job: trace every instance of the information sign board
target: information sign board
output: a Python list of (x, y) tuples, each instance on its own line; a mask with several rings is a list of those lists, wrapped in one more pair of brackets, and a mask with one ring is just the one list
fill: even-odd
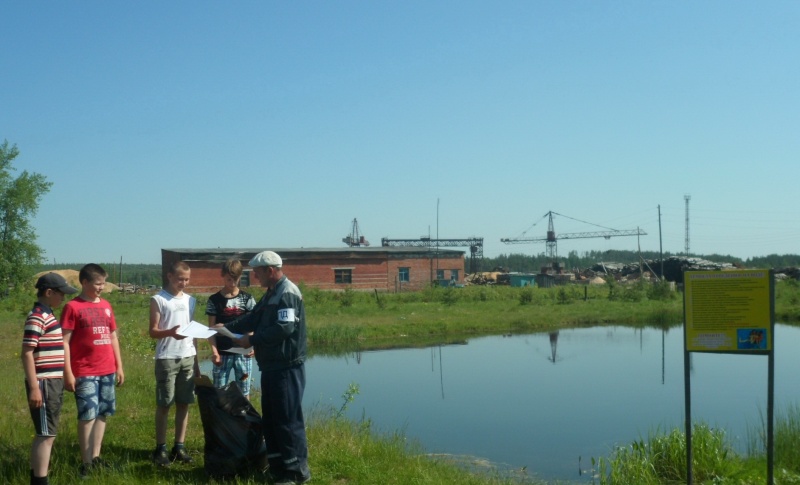
[(685, 343), (687, 351), (708, 352), (742, 352), (755, 353), (771, 351), (773, 343), (771, 270), (734, 270), (732, 271), (684, 271), (684, 293)]

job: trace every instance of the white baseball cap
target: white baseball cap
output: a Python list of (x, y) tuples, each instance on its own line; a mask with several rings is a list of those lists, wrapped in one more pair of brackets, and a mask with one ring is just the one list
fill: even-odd
[(278, 267), (282, 267), (282, 260), (280, 256), (276, 253), (272, 251), (262, 251), (254, 256), (249, 262), (248, 265), (251, 267), (269, 266)]

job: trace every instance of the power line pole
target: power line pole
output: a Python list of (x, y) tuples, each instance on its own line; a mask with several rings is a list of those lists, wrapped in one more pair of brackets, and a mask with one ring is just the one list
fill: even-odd
[(658, 206), (659, 231), (660, 258), (660, 264), (661, 280), (663, 281), (665, 280), (664, 275), (664, 271), (663, 248), (662, 233), (661, 224), (661, 220), (660, 203)]
[(689, 233), (689, 204), (691, 197), (689, 194), (684, 195), (685, 205), (685, 254), (687, 258), (690, 253), (690, 247), (689, 240), (690, 242)]

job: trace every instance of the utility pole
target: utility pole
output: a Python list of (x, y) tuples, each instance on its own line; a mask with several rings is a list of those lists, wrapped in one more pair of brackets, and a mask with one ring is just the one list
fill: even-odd
[[(638, 253), (640, 276), (643, 275), (643, 258), (641, 253), (641, 249), (640, 238), (637, 234), (637, 243)], [(637, 228), (637, 233), (641, 232), (640, 231), (638, 225)]]
[(658, 206), (659, 231), (660, 256), (660, 264), (661, 280), (663, 281), (665, 280), (664, 275), (664, 271), (663, 248), (662, 236), (661, 225), (661, 220), (660, 203)]
[(689, 194), (684, 195), (685, 205), (685, 253), (686, 257), (689, 257), (690, 251), (690, 247), (689, 240), (690, 242), (689, 233), (689, 204), (691, 197)]
[(439, 261), (439, 204), (440, 200), (437, 196), (436, 220), (436, 238), (437, 242), (436, 247), (436, 279), (438, 283)]

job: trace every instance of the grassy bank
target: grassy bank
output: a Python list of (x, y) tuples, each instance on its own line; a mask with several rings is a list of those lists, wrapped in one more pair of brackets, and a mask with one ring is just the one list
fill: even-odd
[(313, 349), (325, 352), (333, 346), (380, 348), (403, 346), (416, 346), (465, 340), (476, 336), (547, 331), (560, 328), (601, 325), (606, 323), (640, 325), (675, 325), (682, 322), (682, 303), (677, 293), (662, 293), (652, 287), (609, 288), (604, 286), (572, 286), (548, 289), (477, 286), (462, 288), (431, 288), (425, 291), (395, 294), (356, 292), (325, 292), (311, 289), (305, 291), (307, 306), (314, 310), (308, 312), (309, 338)]
[[(328, 354), (359, 349), (416, 346), (457, 341), (483, 335), (535, 332), (570, 327), (610, 323), (619, 324), (672, 326), (682, 322), (682, 303), (678, 295), (649, 287), (569, 287), (545, 290), (496, 287), (438, 288), (415, 293), (387, 294), (347, 292), (333, 293), (305, 288), (311, 353)], [(118, 414), (109, 419), (103, 455), (118, 466), (115, 470), (98, 475), (82, 483), (201, 483), (207, 481), (203, 468), (203, 432), (197, 407), (191, 409), (187, 446), (195, 458), (195, 464), (162, 470), (153, 467), (148, 458), (153, 446), (154, 384), (152, 376), (153, 341), (147, 337), (147, 295), (108, 295), (117, 315), (126, 370), (126, 385), (118, 391)], [(368, 418), (356, 423), (339, 417), (339, 409), (310, 409), (308, 432), (311, 464), (316, 484), (430, 483), (489, 484), (537, 483), (525, 476), (499, 476), (490, 470), (475, 474), (446, 458), (433, 458), (401, 433), (375, 433)], [(0, 405), (5, 411), (0, 418), (0, 483), (28, 483), (28, 453), (33, 432), (26, 404), (19, 354), (23, 320), (34, 299), (32, 294), (0, 300), (0, 328), (8, 338), (0, 342), (0, 366), (9, 370), (0, 375)], [(77, 480), (78, 455), (74, 398), (66, 393), (61, 428), (54, 447), (52, 470), (53, 483), (71, 483)], [(597, 458), (598, 483), (639, 483), (616, 478), (616, 470), (621, 467), (634, 468), (635, 460), (619, 451), (607, 458)], [(777, 303), (790, 317), (781, 321), (796, 321), (800, 291), (795, 284), (780, 285)], [(763, 477), (764, 464), (755, 447), (752, 457), (740, 458), (727, 453), (723, 459)], [(800, 430), (784, 425), (788, 436), (800, 437)], [(260, 483), (261, 477), (251, 477), (236, 483)], [(751, 483), (742, 480), (725, 483)], [(200, 313), (196, 319), (206, 321)]]

